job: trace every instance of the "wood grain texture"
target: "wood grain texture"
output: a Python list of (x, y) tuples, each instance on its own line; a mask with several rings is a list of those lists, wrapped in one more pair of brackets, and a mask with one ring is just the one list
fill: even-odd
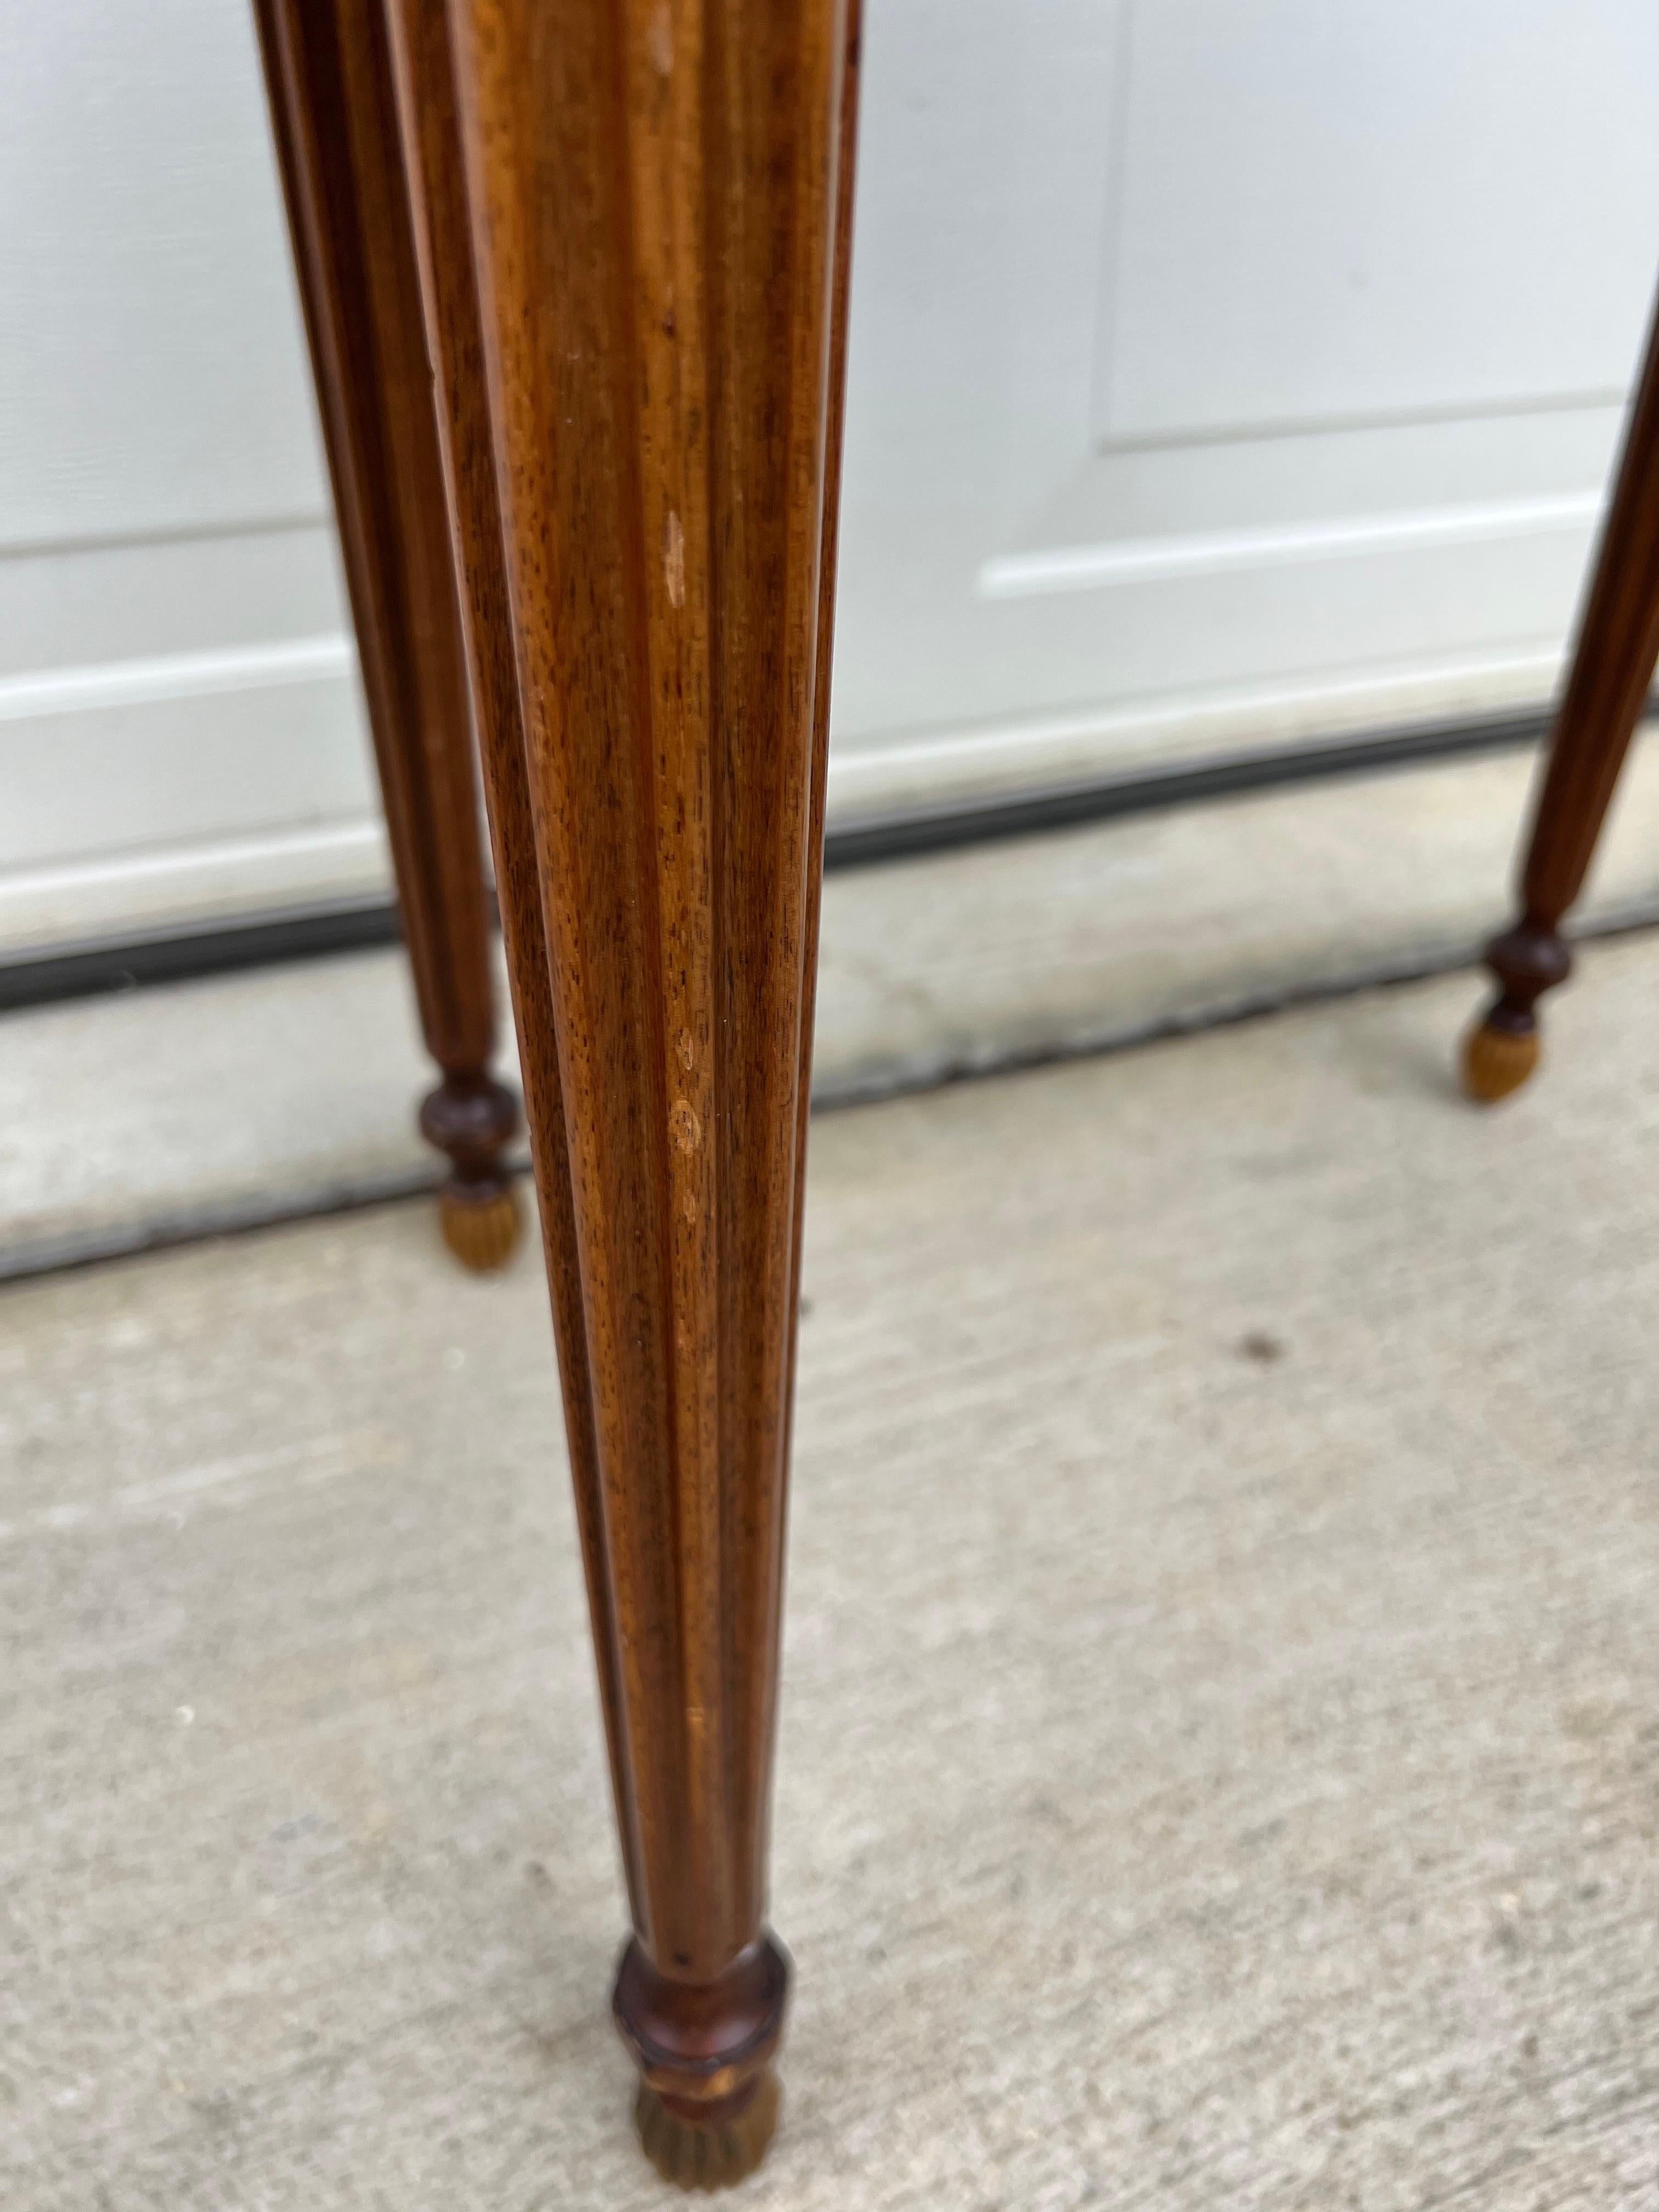
[(441, 12), (420, 0), (395, 0), (389, 11), (423, 294), (439, 394), (441, 441), (462, 582), (463, 626), (472, 686), (503, 937), (507, 951), (555, 1328), (570, 1461), (625, 1871), (633, 1900), (635, 1863), (630, 1795), (619, 1759), (617, 1638), (606, 1575), (596, 1436), (550, 974), (543, 927), (539, 870), (507, 586), (448, 24)]
[(514, 1239), (514, 1200), (499, 1158), (517, 1123), (516, 1101), (488, 1072), (495, 1039), (489, 909), (477, 821), (466, 672), (414, 240), (381, 0), (257, 0), (257, 19), (378, 769), (422, 1035), (445, 1079), (422, 1108), (422, 1131), (452, 1162), (443, 1200), (446, 1235), (459, 1257), (477, 1267), (499, 1264)]
[(1521, 883), (1527, 918), (1546, 927), (1559, 922), (1580, 892), (1630, 740), (1642, 712), (1659, 658), (1659, 309), (1656, 313), (1576, 641), (1570, 674), (1553, 735), (1548, 767), (1537, 797)]
[(781, 2033), (787, 1962), (765, 1930), (766, 1865), (823, 798), (850, 190), (850, 21), (843, 0), (633, 0), (538, 8), (524, 0), (453, 0), (446, 17), (407, 0), (393, 9), (406, 137), (420, 181), (426, 292), (438, 359), (483, 745), (635, 1935), (617, 1981), (616, 2014), (648, 2086), (671, 2119), (729, 2129), (762, 2087)]
[(1536, 789), (1521, 871), (1519, 919), (1486, 946), (1485, 963), (1499, 985), (1498, 994), (1465, 1038), (1462, 1060), (1462, 1088), (1476, 1103), (1495, 1103), (1524, 1085), (1538, 1063), (1536, 1002), (1571, 973), (1572, 955), (1559, 926), (1580, 894), (1659, 660), (1659, 310), (1656, 307), (1605, 526), (1598, 546), (1544, 774)]

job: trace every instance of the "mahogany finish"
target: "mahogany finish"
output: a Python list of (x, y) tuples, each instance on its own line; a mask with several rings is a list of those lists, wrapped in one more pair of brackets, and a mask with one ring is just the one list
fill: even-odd
[(431, 381), (381, 0), (255, 0), (270, 104), (313, 366), (369, 717), (422, 1030), (443, 1079), (420, 1109), (420, 1129), (452, 1164), (439, 1200), (445, 1241), (467, 1266), (488, 1269), (505, 1261), (519, 1235), (519, 1201), (501, 1156), (518, 1124), (517, 1099), (489, 1073), (495, 1041), (489, 908), (477, 821), (468, 695)]
[(637, 2117), (647, 2151), (674, 2179), (709, 2187), (749, 2171), (771, 2135), (788, 1963), (766, 1926), (766, 1871), (823, 793), (853, 132), (854, 10), (830, 0), (391, 0), (499, 889), (520, 1037), (578, 1505), (634, 1933), (620, 1963), (612, 2006), (641, 2078)]
[(1521, 913), (1516, 926), (1491, 941), (1485, 957), (1501, 989), (1465, 1045), (1464, 1086), (1480, 1103), (1493, 1103), (1524, 1083), (1539, 1057), (1535, 1001), (1571, 972), (1571, 953), (1559, 927), (1583, 886), (1632, 734), (1641, 717), (1659, 658), (1659, 310), (1656, 310), (1643, 368), (1577, 635), (1570, 676), (1553, 730), (1547, 769), (1536, 795), (1520, 886)]

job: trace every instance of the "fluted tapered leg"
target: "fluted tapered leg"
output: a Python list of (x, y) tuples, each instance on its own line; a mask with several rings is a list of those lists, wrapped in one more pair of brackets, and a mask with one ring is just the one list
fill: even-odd
[(439, 1200), (443, 1235), (459, 1258), (475, 1269), (500, 1266), (517, 1240), (520, 1208), (501, 1156), (518, 1123), (518, 1101), (489, 1072), (495, 1036), (490, 915), (483, 863), (459, 600), (382, 0), (256, 0), (267, 86), (326, 446), (372, 732), (421, 1027), (442, 1080), (421, 1105), (420, 1128), (451, 1164)]
[(1526, 1082), (1540, 1056), (1536, 1000), (1569, 975), (1571, 957), (1559, 926), (1579, 895), (1659, 658), (1659, 319), (1656, 313), (1576, 642), (1571, 667), (1534, 805), (1521, 878), (1518, 919), (1487, 946), (1486, 958), (1499, 993), (1467, 1037), (1463, 1062), (1464, 1088), (1480, 1103), (1495, 1103)]
[(613, 1990), (614, 2016), (641, 2074), (637, 2118), (647, 2151), (674, 2179), (706, 2185), (738, 2178), (763, 2154), (774, 2124), (788, 1964), (768, 1926), (766, 1875), (823, 803), (851, 165), (853, 21), (839, 0), (392, 0), (399, 88), (465, 592), (470, 650), (633, 1930)]

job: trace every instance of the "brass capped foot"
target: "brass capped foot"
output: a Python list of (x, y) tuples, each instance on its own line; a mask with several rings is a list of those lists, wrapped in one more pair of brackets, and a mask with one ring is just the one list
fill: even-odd
[(1488, 1018), (1473, 1027), (1465, 1039), (1462, 1059), (1462, 1088), (1473, 1102), (1485, 1105), (1496, 1103), (1519, 1089), (1533, 1073), (1540, 1057), (1540, 1038), (1535, 1027), (1522, 1030), (1492, 1026)]
[(453, 1182), (443, 1186), (439, 1192), (439, 1222), (445, 1244), (465, 1267), (474, 1273), (489, 1273), (502, 1268), (516, 1248), (523, 1230), (523, 1211), (517, 1187), (511, 1182), (471, 1186)]
[(447, 1156), (453, 1170), (439, 1192), (439, 1223), (446, 1245), (464, 1267), (475, 1273), (489, 1273), (503, 1267), (517, 1245), (522, 1230), (522, 1210), (513, 1177), (503, 1170), (501, 1154), (519, 1123), (519, 1106), (514, 1093), (484, 1073), (449, 1073), (422, 1103), (417, 1123), (425, 1139)]
[(708, 2124), (693, 2122), (670, 2110), (658, 2093), (643, 2081), (638, 2086), (635, 2110), (635, 2126), (647, 2154), (662, 2178), (684, 2190), (711, 2192), (741, 2181), (758, 2167), (775, 2133), (782, 2097), (775, 2075), (764, 2072), (738, 2112)]

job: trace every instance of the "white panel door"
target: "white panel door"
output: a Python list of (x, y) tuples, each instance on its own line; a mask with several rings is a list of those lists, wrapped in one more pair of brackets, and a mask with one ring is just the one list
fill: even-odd
[(15, 0), (0, 22), (0, 947), (77, 938), (227, 907), (278, 905), (385, 881), (385, 864), (247, 0)]
[[(841, 814), (1542, 698), (1553, 683), (1659, 258), (1659, 11), (1643, 0), (868, 0), (832, 778)], [(0, 10), (0, 949), (237, 906), (282, 904), (384, 883), (386, 874), (246, 0), (58, 0)]]
[(1659, 11), (1638, 0), (872, 0), (857, 249), (833, 795), (841, 809), (921, 800), (945, 791), (1091, 775), (1146, 761), (1542, 700), (1553, 687), (1659, 261)]

